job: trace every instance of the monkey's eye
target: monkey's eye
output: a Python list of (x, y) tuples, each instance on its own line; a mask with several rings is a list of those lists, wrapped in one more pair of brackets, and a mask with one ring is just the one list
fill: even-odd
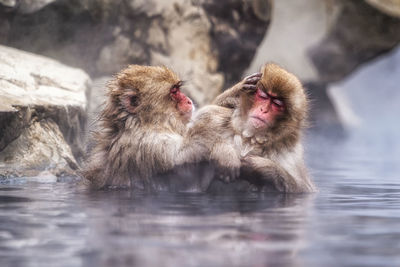
[(258, 96), (264, 99), (269, 99), (269, 95), (263, 91), (259, 89), (257, 91)]
[(284, 102), (282, 100), (278, 99), (277, 100), (276, 98), (272, 100), (273, 104), (278, 107), (283, 107), (284, 106)]
[(173, 86), (175, 87), (172, 87), (170, 91), (172, 94), (176, 94), (179, 90), (179, 87), (177, 86)]

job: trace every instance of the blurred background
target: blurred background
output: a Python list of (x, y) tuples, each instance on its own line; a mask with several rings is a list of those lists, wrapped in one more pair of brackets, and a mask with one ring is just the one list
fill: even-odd
[(301, 78), (312, 100), (310, 131), (333, 138), (341, 138), (354, 129), (383, 134), (396, 130), (399, 111), (399, 52), (396, 46), (400, 40), (400, 0), (287, 0), (283, 1), (261, 0), (236, 0), (226, 1), (204, 0), (139, 0), (125, 1), (95, 0), (0, 0), (0, 167), (4, 176), (21, 174), (21, 165), (26, 166), (25, 174), (46, 169), (57, 175), (77, 168), (84, 154), (87, 133), (103, 101), (107, 81), (117, 72), (129, 64), (164, 65), (171, 67), (187, 82), (186, 91), (199, 107), (207, 104), (225, 89), (242, 79), (247, 74), (258, 71), (265, 62), (274, 61)]
[[(399, 140), (400, 90), (400, 0), (0, 0), (0, 266), (336, 266), (400, 266), (400, 144)], [(107, 82), (117, 72), (129, 64), (165, 65), (175, 70), (186, 83), (185, 90), (198, 106), (205, 105), (221, 92), (248, 74), (258, 71), (263, 63), (274, 61), (301, 78), (311, 99), (310, 126), (305, 136), (306, 162), (319, 191), (315, 194), (248, 194), (231, 196), (189, 193), (150, 194), (113, 190), (88, 194), (77, 192), (73, 176), (83, 160), (89, 132), (103, 101)]]
[(381, 132), (395, 127), (398, 113), (399, 55), (397, 45), (400, 40), (400, 0), (233, 0), (227, 1), (205, 0), (133, 0), (129, 1), (93, 0), (0, 0), (0, 163), (1, 173), (18, 175), (20, 168), (10, 168), (23, 164), (29, 169), (52, 169), (57, 175), (69, 168), (74, 169), (82, 159), (87, 133), (103, 99), (106, 82), (118, 71), (129, 64), (165, 65), (174, 69), (187, 82), (186, 91), (198, 106), (205, 105), (221, 92), (250, 73), (258, 71), (265, 62), (273, 61), (299, 76), (305, 85), (312, 100), (311, 131), (335, 138), (346, 135), (346, 130), (368, 126), (368, 131)]

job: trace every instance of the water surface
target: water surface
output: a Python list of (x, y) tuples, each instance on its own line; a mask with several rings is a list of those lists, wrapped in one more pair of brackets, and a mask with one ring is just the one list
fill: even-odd
[(87, 194), (75, 190), (74, 182), (67, 180), (56, 182), (41, 180), (16, 179), (3, 181), (0, 185), (0, 266), (258, 266), (400, 266), (400, 151), (392, 140), (377, 142), (352, 138), (337, 143), (310, 137), (308, 141), (307, 161), (320, 192), (307, 195), (259, 194), (233, 195), (217, 195), (189, 193), (134, 194), (128, 191), (112, 191)]

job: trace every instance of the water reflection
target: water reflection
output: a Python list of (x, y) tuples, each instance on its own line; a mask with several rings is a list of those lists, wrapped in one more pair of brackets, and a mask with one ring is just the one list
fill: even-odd
[(261, 266), (400, 266), (400, 164), (395, 151), (371, 149), (377, 144), (369, 146), (359, 145), (368, 142), (357, 138), (335, 143), (313, 138), (308, 141), (307, 159), (320, 190), (317, 194), (306, 195), (258, 194), (217, 195), (194, 193), (170, 193), (148, 194), (121, 190), (90, 193), (77, 192), (73, 182), (43, 183), (20, 179), (4, 181), (0, 188), (0, 266)]
[[(156, 195), (132, 195), (128, 192), (101, 192), (88, 197), (90, 202), (100, 204), (88, 209), (90, 225), (96, 230), (94, 235), (89, 236), (90, 244), (99, 244), (89, 254), (94, 256), (88, 258), (88, 265), (101, 266), (116, 264), (134, 263), (138, 266), (180, 266), (236, 265), (254, 265), (271, 262), (287, 263), (292, 261), (293, 255), (298, 249), (305, 222), (307, 203), (311, 196), (286, 196), (282, 195), (270, 196), (261, 195), (213, 196), (202, 194), (170, 194), (164, 193)], [(99, 254), (98, 251), (112, 251), (112, 253)], [(99, 217), (107, 218), (103, 220), (94, 219)], [(104, 236), (109, 241), (104, 244)], [(101, 200), (108, 198), (107, 203)]]

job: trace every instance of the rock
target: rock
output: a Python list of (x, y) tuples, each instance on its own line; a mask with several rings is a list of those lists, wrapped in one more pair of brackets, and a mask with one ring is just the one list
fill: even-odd
[[(307, 50), (321, 40), (327, 32), (328, 26), (328, 18), (326, 1), (316, 0), (296, 0), (289, 3), (286, 1), (275, 1), (272, 13), (272, 21), (267, 34), (258, 48), (256, 55), (247, 71), (247, 74), (253, 73), (259, 70), (261, 65), (271, 61), (279, 64), (295, 74), (303, 81), (318, 79), (318, 74), (307, 53)], [(297, 23), (289, 23), (295, 17)]]
[(87, 111), (88, 119), (87, 118), (88, 124), (88, 132), (96, 131), (96, 127), (98, 126), (97, 120), (106, 100), (107, 87), (107, 83), (113, 78), (109, 76), (105, 76), (93, 80), (91, 87), (90, 94), (88, 97), (89, 101), (88, 102), (88, 107)]
[(0, 6), (2, 6), (8, 10), (13, 10), (19, 13), (23, 14), (27, 14), (32, 13), (37, 11), (56, 0), (0, 0)]
[(3, 7), (11, 8), (15, 7), (17, 3), (16, 4), (16, 0), (0, 0), (0, 5), (5, 6)]
[(318, 80), (327, 83), (341, 80), (354, 71), (358, 66), (379, 56), (393, 49), (400, 41), (400, 19), (385, 14), (374, 8), (363, 1), (356, 1), (338, 1), (339, 9), (338, 13), (327, 35), (317, 44), (309, 49), (309, 53), (310, 57), (318, 72)]
[[(327, 1), (313, 0), (296, 0), (289, 3), (286, 1), (275, 1), (272, 16), (273, 19), (267, 34), (259, 47), (256, 55), (246, 73), (249, 74), (258, 71), (262, 65), (269, 61), (276, 62), (285, 68), (292, 72), (302, 80), (311, 100), (310, 124), (314, 133), (329, 133), (329, 135), (334, 137), (342, 135), (343, 130), (336, 112), (326, 91), (328, 87), (326, 83), (319, 81), (319, 74), (308, 54), (308, 50), (323, 38), (328, 32), (329, 20), (332, 15), (327, 12), (328, 8)], [(289, 23), (295, 17), (297, 23)]]
[(59, 176), (64, 174), (73, 175), (73, 170), (77, 170), (78, 166), (76, 161), (69, 146), (66, 142), (57, 124), (50, 119), (37, 122), (32, 122), (24, 128), (21, 128), (21, 131), (17, 138), (8, 144), (0, 153), (0, 177), (21, 176), (34, 176), (38, 174), (43, 170), (51, 170), (51, 172)]
[(0, 45), (0, 130), (0, 176), (7, 176), (34, 175), (43, 170), (48, 170), (58, 175), (65, 173), (72, 173), (83, 154), (85, 144), (83, 139), (86, 121), (86, 92), (90, 84), (90, 80), (87, 74), (80, 70), (65, 66), (56, 61), (36, 55)]
[(100, 0), (96, 1), (88, 0), (77, 1), (59, 0), (53, 2), (49, 0), (35, 1), (24, 0), (24, 3), (32, 3), (22, 17), (19, 7), (5, 11), (0, 6), (0, 13), (5, 13), (0, 19), (0, 42), (6, 45), (54, 58), (66, 64), (83, 69), (93, 77), (110, 76), (129, 64), (146, 64), (153, 65), (164, 64), (175, 69), (182, 78), (188, 81), (186, 88), (189, 94), (197, 104), (202, 105), (209, 102), (220, 92), (223, 87), (240, 80), (243, 70), (247, 67), (267, 29), (270, 13), (270, 1), (255, 0), (249, 1), (238, 0), (221, 3), (215, 0), (166, 0), (162, 1), (148, 0), (136, 0), (120, 1)]
[(204, 0), (201, 3), (211, 23), (210, 34), (213, 50), (216, 50), (217, 60), (217, 70), (225, 74), (225, 88), (231, 86), (243, 77), (243, 72), (247, 69), (267, 31), (271, 19), (272, 9), (272, 0), (253, 0), (249, 1), (237, 0), (226, 1)]
[(163, 31), (158, 25), (153, 23), (158, 31), (167, 32), (163, 38), (166, 42), (165, 46), (168, 50), (166, 53), (160, 46), (160, 38), (148, 38), (148, 44), (153, 47), (150, 52), (150, 57), (151, 65), (164, 65), (169, 66), (179, 74), (183, 80), (188, 81), (185, 86), (188, 91), (188, 95), (198, 104), (203, 105), (209, 102), (216, 97), (222, 88), (223, 84), (223, 75), (217, 72), (217, 60), (216, 56), (212, 51), (209, 32), (211, 26), (205, 14), (204, 10), (192, 5), (187, 1), (176, 1), (174, 5), (166, 6), (163, 9), (163, 21), (157, 24), (166, 26)]
[[(328, 91), (333, 100), (338, 112), (341, 121), (346, 128), (353, 133), (358, 132), (357, 136), (370, 139), (373, 142), (367, 144), (372, 145), (380, 140), (384, 140), (387, 145), (386, 154), (389, 150), (394, 149), (398, 139), (399, 124), (397, 123), (400, 112), (400, 93), (399, 89), (400, 79), (400, 46), (392, 51), (367, 64), (360, 67), (357, 72), (348, 77), (341, 82), (332, 84)], [(377, 103), (379, 103), (379, 107), (373, 108)]]
[[(377, 4), (389, 6), (395, 10), (396, 1), (374, 0), (361, 1), (355, 0), (326, 1), (312, 0), (299, 0), (289, 4), (284, 1), (274, 1), (273, 19), (268, 34), (262, 43), (247, 73), (256, 71), (266, 61), (272, 61), (277, 62), (298, 76), (306, 86), (312, 101), (311, 120), (312, 130), (335, 136), (343, 135), (345, 129), (336, 111), (337, 107), (332, 104), (331, 97), (326, 91), (335, 81), (340, 81), (350, 75), (361, 65), (372, 60), (396, 47), (400, 41), (400, 19), (381, 11), (376, 8)], [(290, 23), (293, 17), (296, 17), (296, 23)]]
[(376, 8), (382, 12), (394, 17), (400, 18), (400, 0), (366, 0), (367, 3)]
[(96, 66), (100, 73), (108, 74), (118, 72), (119, 70), (133, 61), (137, 64), (142, 64), (148, 61), (148, 57), (145, 53), (144, 49), (141, 45), (136, 42), (132, 42), (128, 37), (122, 35), (118, 35), (114, 41), (108, 45), (104, 46), (100, 52), (99, 58), (96, 63)]
[(57, 1), (55, 0), (19, 0), (18, 3), (18, 12), (23, 14), (27, 14), (35, 12), (41, 9), (47, 5), (51, 3)]

